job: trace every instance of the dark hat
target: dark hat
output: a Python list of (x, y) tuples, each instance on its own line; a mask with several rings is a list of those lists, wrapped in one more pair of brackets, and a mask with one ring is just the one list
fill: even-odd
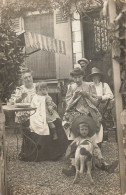
[(80, 58), (82, 59), (78, 60), (78, 64), (80, 64), (81, 61), (84, 61), (88, 66), (89, 62), (86, 58)]
[(74, 68), (72, 72), (70, 74), (72, 77), (82, 75), (83, 77), (84, 72), (80, 69), (82, 68), (77, 67), (75, 68)]
[(87, 78), (89, 81), (91, 79), (93, 75), (100, 75), (102, 79), (104, 77), (103, 73), (100, 71), (101, 70), (95, 67), (94, 66), (91, 70), (91, 74), (88, 75)]
[(85, 123), (86, 127), (88, 124), (89, 129), (89, 133), (88, 136), (91, 137), (95, 134), (97, 129), (97, 125), (93, 119), (89, 116), (83, 115), (81, 115), (77, 117), (73, 122), (71, 127), (71, 131), (74, 135), (76, 138), (79, 134), (79, 124)]

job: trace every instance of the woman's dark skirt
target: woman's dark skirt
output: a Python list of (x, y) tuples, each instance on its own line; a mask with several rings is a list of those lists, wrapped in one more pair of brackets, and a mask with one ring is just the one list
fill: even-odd
[(19, 159), (27, 162), (30, 161), (30, 162), (37, 161), (35, 162), (44, 161), (55, 161), (59, 159), (65, 152), (67, 148), (68, 144), (68, 140), (66, 135), (62, 126), (61, 120), (59, 119), (58, 119), (54, 122), (55, 124), (58, 137), (58, 139), (57, 140), (53, 140), (53, 136), (50, 130), (50, 135), (39, 135), (33, 132), (30, 132), (29, 125), (29, 121), (25, 122), (22, 126), (23, 140), (20, 154), (19, 155)]

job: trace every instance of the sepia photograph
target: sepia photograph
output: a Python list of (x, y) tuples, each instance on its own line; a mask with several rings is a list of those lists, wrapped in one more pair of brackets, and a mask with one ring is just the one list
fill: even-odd
[(126, 0), (0, 0), (0, 195), (126, 195)]

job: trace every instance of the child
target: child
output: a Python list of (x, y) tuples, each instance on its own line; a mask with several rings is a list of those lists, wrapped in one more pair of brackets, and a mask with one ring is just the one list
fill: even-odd
[[(46, 124), (46, 121), (51, 131), (52, 137), (53, 135), (53, 140), (59, 139), (58, 138), (56, 131), (55, 124), (53, 122), (58, 118), (60, 118), (58, 114), (55, 109), (56, 109), (56, 105), (52, 100), (52, 99), (48, 94), (47, 88), (47, 84), (43, 82), (40, 82), (36, 84), (36, 94), (33, 98), (31, 105), (32, 106), (37, 108), (36, 112), (37, 114), (36, 118), (34, 115), (36, 115), (35, 114), (30, 117), (30, 125), (32, 130), (39, 133), (38, 131), (42, 131), (42, 128), (43, 130), (43, 132), (41, 132), (41, 135), (44, 135), (45, 130), (44, 129), (45, 128)], [(45, 126), (44, 125), (45, 123)], [(46, 132), (47, 134), (47, 131)]]
[(93, 129), (90, 124), (89, 124), (87, 120), (87, 122), (81, 121), (78, 126), (78, 130), (77, 128), (79, 135), (75, 139), (68, 147), (66, 151), (65, 157), (66, 159), (71, 158), (71, 165), (72, 163), (71, 169), (63, 169), (62, 172), (64, 174), (67, 176), (71, 176), (75, 175), (75, 164), (74, 160), (75, 152), (77, 148), (82, 142), (87, 140), (92, 143), (94, 149), (93, 150), (93, 161), (96, 161), (94, 162), (93, 162), (97, 167), (101, 169), (109, 172), (109, 173), (113, 172), (116, 167), (117, 167), (118, 163), (117, 161), (116, 161), (110, 165), (107, 164), (104, 160), (101, 153), (100, 149), (97, 144), (93, 141), (92, 140), (90, 136)]
[(79, 131), (78, 137), (75, 138), (73, 142), (72, 140), (72, 143), (68, 146), (65, 157), (67, 158), (73, 156), (73, 155), (75, 152), (78, 145), (80, 145), (80, 143), (86, 140), (90, 141), (93, 145), (93, 142), (92, 142), (90, 137), (89, 136), (90, 129), (88, 124), (85, 122), (81, 122), (79, 125), (78, 129)]

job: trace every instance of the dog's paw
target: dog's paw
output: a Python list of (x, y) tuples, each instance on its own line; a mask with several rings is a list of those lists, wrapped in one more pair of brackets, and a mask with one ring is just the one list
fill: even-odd
[(76, 178), (73, 182), (73, 184), (77, 184), (78, 182), (78, 180)]
[(91, 185), (94, 185), (94, 180), (92, 178), (90, 181)]
[(90, 184), (93, 185), (94, 184), (94, 180), (92, 178), (90, 174), (87, 175), (89, 182), (90, 180)]

